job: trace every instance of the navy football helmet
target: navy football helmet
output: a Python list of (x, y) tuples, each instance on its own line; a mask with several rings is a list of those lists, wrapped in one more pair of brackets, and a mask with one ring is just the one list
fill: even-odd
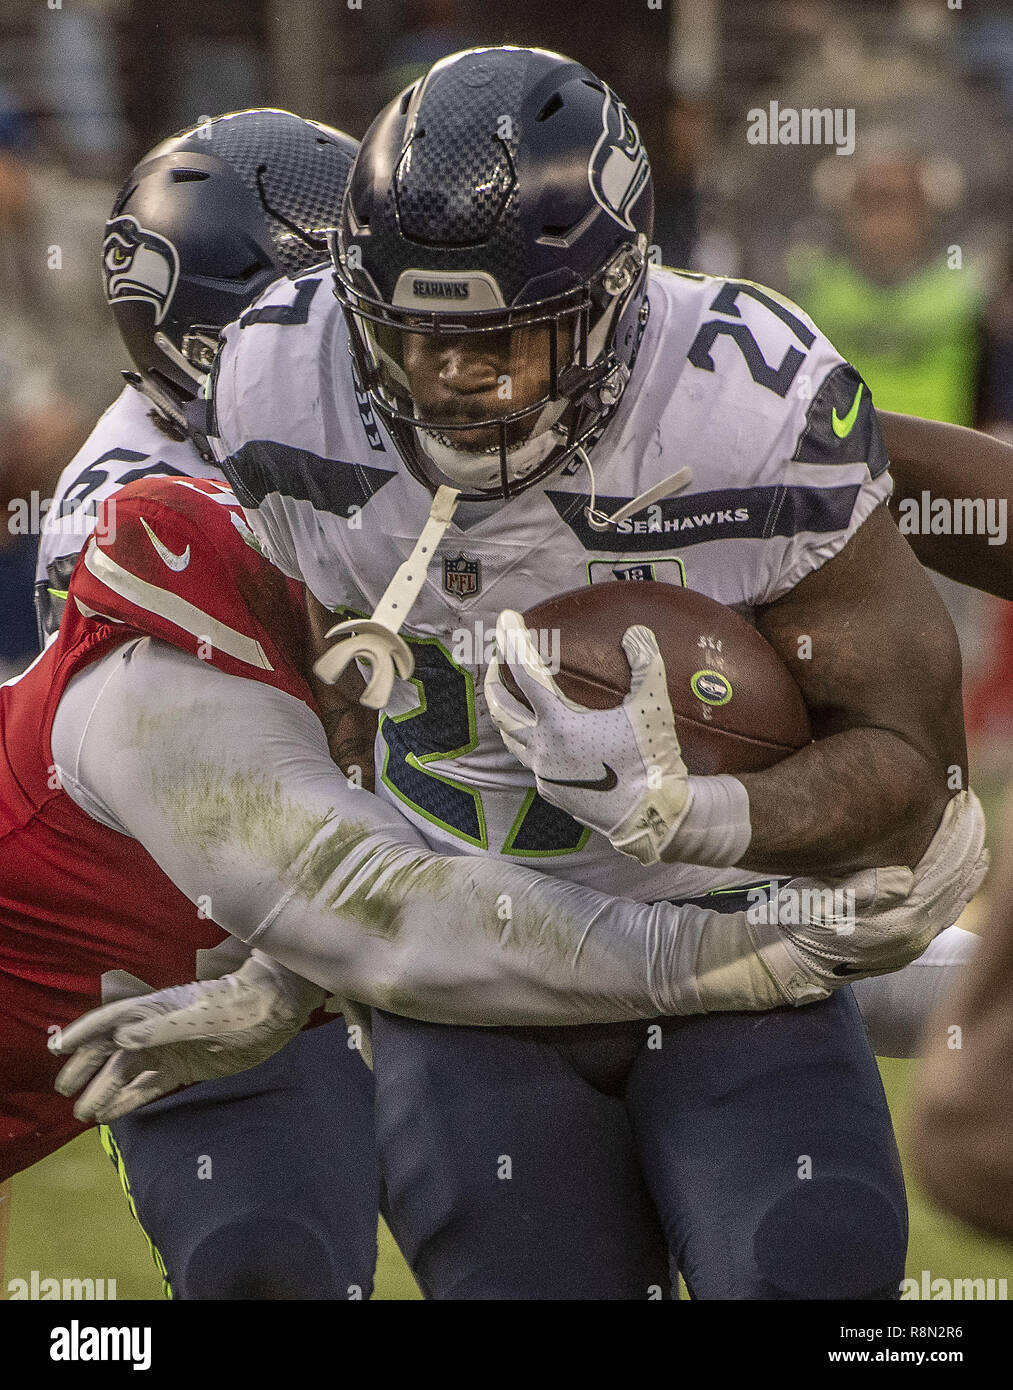
[(212, 118), (157, 145), (135, 166), (118, 195), (105, 230), (103, 264), (106, 295), (136, 371), (124, 375), (155, 404), (156, 418), (176, 433), (190, 433), (186, 408), (198, 395), (216, 352), (219, 332), (281, 274), (293, 276), (327, 260), (327, 232), (333, 227), (358, 144), (342, 132), (281, 110), (253, 109)]
[(647, 252), (654, 224), (651, 170), (635, 124), (616, 95), (584, 66), (547, 50), (502, 47), (471, 49), (443, 59), (381, 112), (364, 138), (351, 175), (338, 229), (331, 239), (336, 295), (345, 313), (356, 374), (412, 474), (431, 489), (450, 482), (466, 501), (512, 497), (556, 469), (599, 437), (625, 391), (647, 315)]

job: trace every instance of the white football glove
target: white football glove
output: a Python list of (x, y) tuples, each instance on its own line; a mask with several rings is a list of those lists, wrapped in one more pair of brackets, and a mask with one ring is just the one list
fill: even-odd
[(58, 1074), (53, 1085), (60, 1094), (70, 1097), (86, 1086), (74, 1107), (75, 1118), (86, 1122), (109, 1123), (182, 1086), (239, 1073), (266, 1060), (297, 1034), (328, 993), (256, 950), (240, 969), (218, 979), (195, 982), (102, 1006), (82, 1016), (50, 1040), (50, 1050), (59, 1055), (74, 1054)]
[[(720, 917), (699, 934), (694, 985), (703, 1011), (767, 1009), (782, 1003), (804, 1004), (828, 997), (830, 992), (860, 978), (884, 974), (901, 968), (920, 956), (933, 939), (955, 921), (981, 885), (989, 861), (984, 846), (984, 815), (974, 793), (962, 792), (949, 801), (934, 839), (913, 871), (903, 865), (866, 869), (845, 877), (824, 881), (799, 876), (780, 886), (770, 902), (759, 898), (749, 909)], [(705, 910), (683, 905), (683, 914)]]
[(621, 641), (631, 668), (631, 691), (617, 709), (592, 711), (565, 696), (540, 657), (518, 612), (504, 609), (497, 622), (497, 645), (532, 710), (513, 697), (501, 682), (498, 659), (489, 663), (484, 685), (488, 708), (509, 751), (535, 774), (537, 791), (544, 799), (608, 838), (616, 849), (646, 863), (656, 862), (687, 814), (691, 801), (688, 772), (681, 754), (667, 688), (665, 668), (654, 634), (645, 626), (630, 626)]
[[(886, 973), (899, 969), (919, 957), (938, 934), (954, 923), (978, 890), (988, 869), (988, 852), (984, 849), (985, 817), (975, 793), (966, 790), (954, 796), (947, 805), (933, 839), (913, 871), (898, 866), (864, 870), (842, 880), (828, 880), (830, 884), (855, 890), (855, 916), (836, 920), (815, 912), (809, 924), (782, 924), (780, 928), (790, 953), (805, 970), (831, 987), (852, 978)], [(795, 890), (818, 889), (825, 886), (812, 879), (794, 879), (790, 886)], [(912, 881), (904, 888), (905, 876)]]
[[(768, 1009), (786, 1004), (801, 1005), (824, 999), (835, 989), (872, 970), (856, 969), (847, 977), (833, 973), (840, 954), (828, 961), (820, 954), (823, 949), (836, 953), (842, 935), (861, 958), (867, 955), (864, 942), (881, 940), (880, 921), (885, 914), (897, 909), (914, 886), (913, 871), (901, 867), (864, 871), (835, 882), (841, 896), (835, 901), (853, 905), (853, 912), (836, 918), (831, 885), (811, 878), (795, 878), (781, 885), (771, 897), (757, 889), (754, 903), (747, 909), (714, 917), (700, 933), (695, 963), (695, 986), (703, 1012)], [(708, 913), (708, 909), (682, 904), (680, 913)], [(800, 940), (816, 947), (805, 953), (797, 948)]]

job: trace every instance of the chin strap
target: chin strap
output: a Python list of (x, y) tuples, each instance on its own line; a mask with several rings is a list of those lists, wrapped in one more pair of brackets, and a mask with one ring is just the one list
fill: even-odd
[(414, 657), (406, 642), (398, 634), (424, 584), (429, 563), (454, 515), (460, 490), (443, 485), (436, 492), (427, 521), (408, 559), (399, 567), (370, 618), (343, 621), (326, 632), (326, 638), (338, 636), (342, 638), (318, 659), (314, 666), (315, 674), (327, 684), (335, 684), (353, 659), (370, 665), (371, 675), (358, 703), (373, 709), (383, 709), (390, 697), (395, 677), (408, 680), (414, 669)]
[(582, 460), (588, 471), (591, 490), (590, 502), (586, 510), (587, 519), (592, 529), (601, 532), (614, 527), (654, 502), (683, 490), (692, 480), (693, 475), (691, 469), (685, 467), (663, 479), (651, 488), (632, 499), (609, 516), (596, 508), (596, 485), (592, 466), (587, 453), (582, 447), (574, 451)]

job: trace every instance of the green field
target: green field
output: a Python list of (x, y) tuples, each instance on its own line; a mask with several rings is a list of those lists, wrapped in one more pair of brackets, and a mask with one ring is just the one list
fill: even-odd
[[(118, 1298), (160, 1299), (162, 1283), (153, 1265), (145, 1239), (130, 1214), (114, 1172), (94, 1133), (86, 1134), (14, 1180), (11, 1229), (4, 1283), (15, 1277), (28, 1278), (34, 1269), (43, 1277), (116, 1278)], [(926, 1200), (909, 1180), (911, 1231), (907, 1273), (919, 1280), (924, 1269), (934, 1278), (1005, 1278), (1013, 1290), (1013, 1247), (985, 1239), (943, 1215)], [(389, 1300), (419, 1298), (409, 1271), (385, 1228), (381, 1228), (375, 1298)], [(909, 1086), (914, 1063), (894, 1061), (880, 1063), (904, 1155)]]

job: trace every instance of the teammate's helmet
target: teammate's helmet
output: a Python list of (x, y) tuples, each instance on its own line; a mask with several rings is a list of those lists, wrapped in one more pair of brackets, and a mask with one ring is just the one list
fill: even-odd
[(215, 352), (219, 332), (281, 274), (294, 275), (327, 259), (327, 233), (334, 223), (358, 144), (342, 132), (281, 110), (255, 109), (219, 116), (161, 142), (136, 165), (118, 195), (105, 230), (103, 264), (106, 294), (136, 372), (126, 375), (174, 425), (186, 431), (185, 405), (196, 397)]
[[(461, 489), (464, 500), (514, 496), (596, 441), (623, 394), (646, 320), (647, 251), (653, 227), (653, 190), (649, 164), (635, 125), (617, 96), (584, 66), (546, 50), (503, 47), (470, 50), (444, 59), (382, 111), (363, 138), (332, 245), (336, 294), (345, 312), (357, 373), (411, 472), (431, 489), (445, 481)], [(457, 373), (455, 390), (441, 390), (441, 373)]]

